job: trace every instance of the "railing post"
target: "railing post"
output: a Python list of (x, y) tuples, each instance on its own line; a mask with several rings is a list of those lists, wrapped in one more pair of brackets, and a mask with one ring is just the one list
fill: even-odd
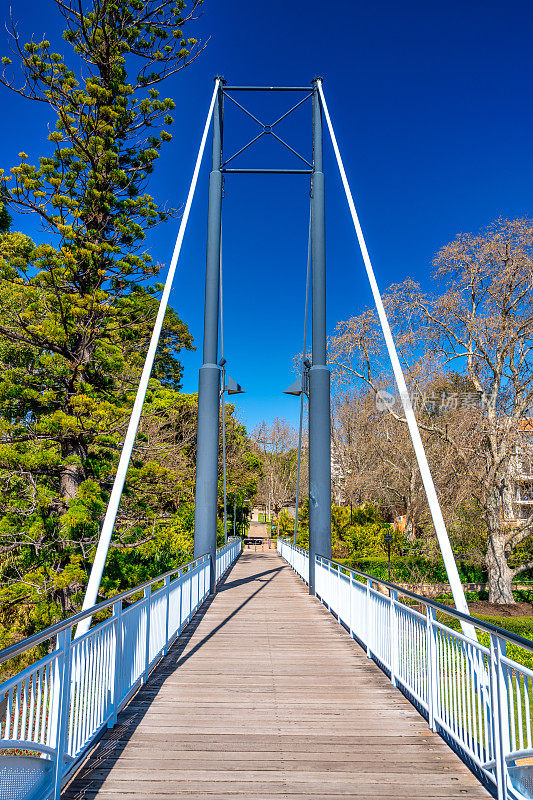
[(371, 594), (372, 580), (368, 578), (366, 580), (366, 597), (367, 601), (366, 606), (366, 650), (368, 659), (372, 659), (371, 640), (372, 613), (371, 602), (372, 598)]
[(166, 603), (165, 604), (165, 640), (163, 648), (163, 655), (166, 655), (168, 651), (169, 633), (169, 620), (170, 588), (170, 576), (166, 576), (164, 580), (165, 594)]
[(57, 713), (56, 743), (55, 741), (56, 757), (54, 775), (54, 800), (60, 799), (63, 770), (63, 764), (67, 743), (70, 697), (71, 672), (70, 667), (70, 655), (72, 631), (70, 627), (58, 634), (57, 641), (57, 649), (61, 651), (60, 660), (56, 674), (59, 681), (59, 690), (57, 694), (58, 704)]
[(391, 648), (391, 671), (390, 678), (392, 686), (397, 686), (397, 678), (399, 671), (399, 643), (398, 620), (396, 604), (397, 604), (398, 594), (396, 590), (390, 590), (390, 626)]
[(148, 675), (150, 658), (150, 628), (151, 606), (151, 585), (144, 590), (144, 595), (146, 603), (146, 631), (145, 654), (145, 666), (143, 674), (143, 684), (146, 680)]
[(341, 582), (341, 570), (340, 565), (337, 565), (337, 620), (339, 624), (341, 624), (340, 611), (340, 604)]
[(509, 729), (507, 685), (501, 660), (501, 654), (505, 654), (506, 642), (495, 634), (490, 633), (490, 655), (491, 677), (490, 687), (492, 715), (493, 737), (497, 793), (498, 800), (507, 800), (508, 796), (507, 787), (507, 771), (505, 757), (509, 750)]
[(437, 647), (436, 634), (437, 630), (434, 625), (435, 611), (432, 607), (426, 606), (426, 666), (428, 707), (429, 725), (432, 731), (435, 731), (435, 714), (438, 713), (438, 678)]
[[(193, 615), (193, 575), (194, 569), (189, 569), (189, 611), (188, 622), (192, 621)], [(216, 591), (216, 557), (215, 561), (212, 567), (215, 571), (215, 577), (214, 581), (215, 589)], [(211, 583), (211, 589), (213, 584)]]
[(178, 619), (178, 624), (177, 633), (178, 637), (181, 633), (182, 627), (182, 615), (183, 605), (182, 601), (183, 589), (183, 583), (182, 578), (183, 574), (183, 570), (181, 568), (174, 579), (179, 582), (179, 594)]
[(113, 701), (112, 716), (108, 724), (109, 729), (117, 723), (118, 708), (120, 700), (120, 692), (122, 673), (122, 601), (120, 600), (113, 604), (112, 613), (114, 621), (115, 639), (114, 677), (113, 692)]

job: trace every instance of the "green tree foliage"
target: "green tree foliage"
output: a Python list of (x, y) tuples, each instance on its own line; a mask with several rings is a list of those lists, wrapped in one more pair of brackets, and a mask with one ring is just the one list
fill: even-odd
[(6, 201), (6, 195), (7, 193), (5, 187), (2, 185), (0, 189), (0, 233), (4, 233), (10, 228), (12, 220), (7, 208)]
[[(332, 504), (331, 514), (332, 528), (332, 555), (334, 559), (347, 560), (352, 564), (358, 559), (372, 557), (380, 557), (387, 554), (387, 550), (384, 539), (384, 534), (393, 533), (393, 545), (397, 548), (407, 545), (405, 536), (389, 524), (384, 522), (379, 508), (371, 503), (366, 503), (359, 507), (353, 508)], [(298, 534), (297, 545), (308, 549), (309, 541), (309, 523), (308, 500), (306, 499), (300, 507), (298, 517)], [(288, 531), (284, 527), (283, 534), (288, 536)], [(292, 532), (295, 524), (291, 519)]]
[[(226, 453), (227, 475), (227, 517), (229, 521), (233, 519), (234, 502), (239, 509), (245, 507), (248, 514), (251, 510), (250, 504), (258, 492), (258, 484), (263, 476), (263, 464), (254, 442), (248, 435), (245, 426), (238, 422), (234, 415), (235, 411), (235, 405), (226, 402)], [(223, 498), (222, 444), (220, 443), (219, 458), (218, 517), (223, 521)], [(228, 530), (230, 526), (228, 521)]]
[(282, 509), (278, 516), (276, 520), (276, 532), (278, 523), (279, 523), (279, 535), (283, 537), (292, 538), (294, 534), (294, 517), (290, 515), (286, 509)]
[[(65, 20), (64, 38), (72, 50), (66, 56), (54, 51), (47, 40), (22, 43), (14, 31), (14, 53), (24, 78), (21, 83), (9, 75), (11, 60), (5, 56), (1, 83), (32, 101), (47, 104), (57, 117), (46, 153), (33, 165), (24, 152), (9, 173), (1, 170), (0, 239), (0, 549), (0, 603), (12, 634), (40, 627), (77, 607), (87, 575), (87, 565), (95, 544), (156, 312), (160, 287), (145, 283), (160, 270), (146, 249), (146, 232), (168, 216), (145, 190), (163, 143), (169, 141), (174, 101), (160, 97), (158, 85), (191, 62), (199, 52), (196, 40), (182, 34), (198, 3), (186, 10), (182, 0), (52, 0)], [(180, 349), (193, 347), (186, 324), (168, 310), (120, 517), (107, 589), (137, 578), (143, 571), (130, 556), (125, 576), (124, 557), (136, 545), (142, 558), (166, 565), (191, 549), (182, 539), (188, 523), (179, 517), (170, 524), (158, 521), (175, 516), (179, 502), (191, 502), (190, 484), (183, 481), (194, 443), (195, 398), (178, 395), (182, 371), (178, 358)], [(36, 243), (22, 233), (10, 232), (6, 205), (14, 212), (32, 213), (42, 222), (43, 240)], [(113, 579), (115, 564), (122, 577)]]
[(385, 554), (387, 552), (384, 540), (384, 534), (393, 533), (397, 546), (404, 541), (403, 535), (393, 529), (389, 524), (385, 523), (378, 508), (370, 503), (366, 503), (360, 507), (352, 509), (344, 506), (332, 506), (332, 549), (335, 557), (352, 559)]
[(302, 499), (300, 502), (298, 514), (298, 526), (297, 545), (305, 549), (309, 549), (309, 502), (308, 497)]
[[(87, 564), (95, 545), (134, 398), (142, 363), (142, 353), (131, 347), (120, 331), (101, 347), (95, 348), (87, 379), (79, 381), (72, 394), (65, 380), (69, 367), (62, 355), (5, 338), (0, 339), (0, 485), (2, 489), (0, 500), (0, 547), (2, 551), (0, 602), (5, 609), (29, 602), (34, 608), (36, 625), (45, 621), (44, 606), (52, 617), (74, 611), (87, 578)], [(191, 478), (197, 398), (180, 394), (175, 388), (166, 386), (156, 371), (149, 390), (114, 537), (114, 546), (128, 552), (160, 534), (157, 519), (174, 514), (180, 502), (192, 502)], [(139, 309), (144, 312), (151, 295), (133, 290), (128, 297), (132, 315)], [(148, 547), (139, 556), (155, 562)], [(146, 314), (146, 327), (152, 315)]]

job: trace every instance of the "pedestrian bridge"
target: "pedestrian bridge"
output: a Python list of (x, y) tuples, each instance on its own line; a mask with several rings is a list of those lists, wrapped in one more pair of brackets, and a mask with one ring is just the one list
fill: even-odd
[(0, 797), (42, 800), (52, 794), (71, 800), (107, 800), (178, 797), (199, 798), (290, 798), (296, 800), (312, 797), (487, 798), (491, 792), (510, 798), (530, 797), (528, 766), (531, 755), (530, 709), (532, 673), (505, 656), (505, 641), (525, 647), (531, 644), (496, 629), (485, 631), (488, 646), (471, 641), (439, 620), (433, 605), (406, 595), (401, 603), (396, 589), (369, 580), (326, 559), (316, 559), (317, 598), (309, 596), (305, 580), (307, 553), (279, 539), (278, 550), (241, 551), (236, 539), (217, 552), (218, 592), (209, 597), (209, 559), (202, 558), (138, 591), (99, 605), (100, 615), (109, 607), (114, 612), (78, 638), (71, 636), (83, 613), (0, 653), (0, 659), (37, 655), (45, 642), (55, 642), (55, 647), (0, 686), (1, 714)]

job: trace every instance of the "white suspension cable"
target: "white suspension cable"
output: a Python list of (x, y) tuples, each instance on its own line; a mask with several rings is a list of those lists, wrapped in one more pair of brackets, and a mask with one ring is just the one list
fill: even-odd
[[(186, 202), (158, 311), (132, 411), (101, 533), (82, 608), (86, 610), (95, 605), (98, 593), (127, 472), (145, 398), (172, 285), (196, 187), (215, 102), (219, 88), (220, 82), (217, 77), (210, 105)], [(79, 623), (76, 632), (76, 637), (80, 636), (90, 628), (91, 616)]]
[[(468, 607), (451, 547), (435, 487), (414, 413), (391, 330), (375, 277), (374, 272), (354, 203), (324, 95), (321, 80), (317, 84), (324, 113), (357, 237), (385, 340), (404, 411), (430, 510), (456, 607), (460, 612), (469, 613)], [(461, 622), (463, 632), (469, 637), (477, 641), (475, 629), (471, 624)]]

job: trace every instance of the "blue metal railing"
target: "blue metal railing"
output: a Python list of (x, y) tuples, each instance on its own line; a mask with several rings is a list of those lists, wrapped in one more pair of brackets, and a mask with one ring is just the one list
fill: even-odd
[[(31, 751), (42, 758), (8, 755), (0, 758), (0, 797), (13, 797), (14, 785), (20, 785), (21, 775), (31, 774), (35, 785), (43, 784), (32, 797), (45, 798), (53, 789), (53, 797), (59, 798), (62, 784), (105, 729), (115, 724), (119, 713), (189, 622), (210, 592), (210, 557), (206, 555), (71, 617), (17, 644), (0, 651), (0, 663), (31, 652), (38, 644), (49, 643), (52, 651), (0, 685), (0, 749)], [(217, 551), (216, 574), (218, 581), (240, 554), (241, 539), (233, 539)], [(80, 620), (110, 608), (113, 615), (77, 638), (72, 637)], [(131, 602), (141, 591), (144, 596), (135, 602)], [(124, 608), (126, 599), (132, 603)]]

